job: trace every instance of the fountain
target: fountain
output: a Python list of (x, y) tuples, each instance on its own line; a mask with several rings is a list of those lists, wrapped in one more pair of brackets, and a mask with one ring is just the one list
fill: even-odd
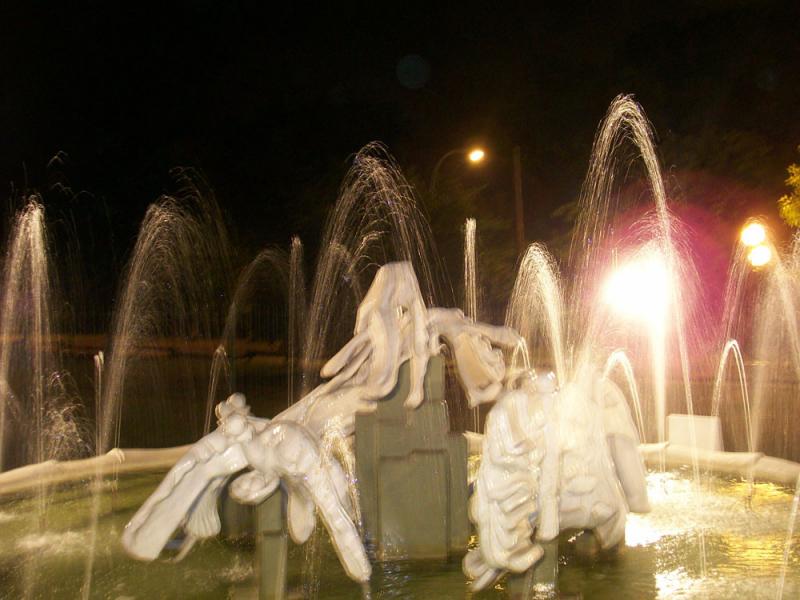
[[(407, 184), (384, 148), (373, 143), (356, 155), (324, 234), (316, 269), (306, 288), (301, 240), (294, 238), (289, 249), (267, 248), (234, 278), (227, 234), (215, 200), (201, 180), (183, 170), (178, 193), (149, 209), (122, 285), (108, 344), (89, 351), (81, 380), (95, 383), (85, 398), (68, 393), (54, 302), (56, 291), (41, 201), (30, 202), (17, 216), (4, 264), (0, 372), (0, 588), (11, 597), (370, 597), (370, 593), (420, 597), (533, 597), (572, 594), (587, 597), (794, 597), (800, 590), (800, 556), (795, 524), (800, 488), (800, 440), (792, 404), (800, 379), (797, 313), (800, 240), (787, 251), (771, 247), (776, 264), (752, 275), (740, 246), (733, 251), (721, 323), (711, 323), (698, 299), (702, 289), (688, 231), (670, 212), (647, 121), (631, 97), (614, 100), (596, 138), (569, 258), (560, 263), (540, 244), (532, 244), (521, 259), (503, 327), (482, 324), (475, 240), (480, 221), (465, 223), (463, 314), (445, 282), (431, 234)], [(618, 174), (630, 148), (640, 162), (654, 210), (625, 228), (614, 220), (627, 209)], [(452, 430), (470, 410), (473, 431)], [(702, 434), (706, 422), (716, 441)]]

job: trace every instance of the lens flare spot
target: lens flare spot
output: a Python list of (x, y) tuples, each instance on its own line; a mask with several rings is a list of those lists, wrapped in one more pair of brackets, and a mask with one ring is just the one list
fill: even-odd
[(662, 321), (669, 302), (669, 276), (668, 269), (662, 257), (653, 251), (637, 257), (613, 271), (606, 282), (603, 291), (604, 300), (616, 313), (623, 317), (651, 322)]

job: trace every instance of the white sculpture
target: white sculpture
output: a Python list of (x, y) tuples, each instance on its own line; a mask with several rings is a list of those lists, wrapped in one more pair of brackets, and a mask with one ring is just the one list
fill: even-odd
[(178, 462), (127, 525), (122, 537), (123, 545), (131, 555), (142, 560), (156, 559), (176, 528), (183, 524), (188, 534), (188, 547), (197, 539), (216, 535), (220, 530), (217, 502), (218, 492), (229, 476), (247, 467), (254, 469), (234, 479), (230, 488), (231, 497), (243, 503), (257, 504), (267, 498), (282, 481), (288, 490), (288, 522), (290, 534), (296, 543), (304, 543), (315, 529), (315, 506), (330, 534), (342, 563), (349, 576), (358, 581), (368, 581), (371, 571), (353, 516), (345, 475), (336, 461), (323, 462), (317, 437), (302, 425), (289, 421), (270, 421), (251, 417), (243, 395), (234, 394), (217, 406), (218, 428), (195, 444)]
[(410, 366), (411, 387), (406, 402), (408, 408), (416, 408), (423, 400), (423, 382), (429, 357), (438, 353), (438, 347), (433, 347), (428, 329), (427, 312), (412, 266), (404, 262), (387, 264), (379, 269), (357, 312), (354, 337), (323, 366), (321, 375), (329, 379), (275, 418), (303, 423), (320, 437), (330, 426), (338, 426), (345, 437), (352, 434), (356, 412), (373, 409), (376, 402), (387, 395), (396, 385), (400, 365), (408, 359)]
[(356, 411), (370, 410), (395, 387), (401, 363), (410, 360), (411, 388), (405, 405), (415, 409), (423, 399), (423, 381), (429, 357), (440, 349), (430, 343), (425, 305), (410, 263), (392, 263), (380, 268), (358, 311), (354, 337), (324, 365), (321, 375), (332, 378), (270, 421), (251, 417), (243, 395), (235, 394), (217, 407), (219, 428), (196, 443), (168, 474), (127, 525), (121, 541), (131, 556), (144, 560), (155, 559), (178, 527), (183, 526), (189, 536), (181, 554), (189, 550), (195, 540), (215, 535), (221, 530), (216, 501), (229, 476), (249, 466), (253, 471), (237, 477), (231, 484), (231, 497), (244, 503), (259, 503), (268, 497), (282, 480), (289, 491), (289, 530), (296, 543), (306, 542), (314, 527), (316, 505), (330, 534), (341, 562), (351, 579), (367, 581), (371, 570), (354, 521), (354, 512), (345, 476), (336, 460), (323, 461), (319, 440), (335, 430), (335, 436), (352, 436)]
[(473, 579), (473, 589), (480, 590), (491, 584), (506, 571), (523, 572), (535, 564), (544, 554), (539, 542), (553, 540), (562, 529), (592, 529), (604, 549), (614, 546), (624, 540), (627, 511), (649, 512), (643, 462), (638, 452), (638, 439), (624, 396), (612, 383), (600, 380), (594, 372), (588, 369), (558, 392), (554, 375), (533, 378), (532, 373), (518, 373), (506, 378), (504, 388), (487, 418), (480, 465), (470, 506), (470, 517), (478, 530), (479, 546), (468, 553), (463, 562), (464, 572)]
[(217, 407), (218, 429), (198, 441), (170, 472), (128, 524), (121, 540), (131, 556), (145, 560), (156, 558), (176, 529), (182, 525), (188, 534), (185, 553), (195, 540), (217, 534), (221, 528), (216, 507), (220, 490), (230, 476), (247, 467), (254, 469), (233, 480), (230, 489), (233, 499), (254, 504), (265, 500), (282, 481), (289, 494), (288, 527), (295, 542), (302, 543), (312, 534), (318, 509), (348, 576), (358, 581), (368, 581), (371, 569), (354, 521), (355, 512), (344, 473), (336, 460), (325, 461), (318, 442), (333, 430), (342, 437), (352, 436), (356, 412), (371, 409), (396, 386), (400, 364), (410, 362), (410, 389), (405, 406), (414, 410), (423, 400), (423, 382), (429, 358), (439, 354), (443, 342), (451, 347), (457, 372), (471, 406), (495, 401), (488, 416), (480, 466), (469, 513), (478, 530), (480, 545), (464, 558), (464, 570), (479, 590), (507, 571), (520, 572), (530, 568), (543, 554), (538, 541), (553, 539), (562, 528), (593, 528), (605, 547), (621, 541), (627, 510), (649, 510), (637, 437), (623, 395), (610, 383), (601, 383), (590, 371), (558, 392), (553, 376), (535, 378), (533, 371), (508, 368), (504, 353), (524, 348), (524, 342), (513, 329), (474, 323), (456, 309), (426, 308), (410, 263), (391, 263), (379, 270), (358, 311), (353, 338), (322, 367), (321, 376), (331, 378), (272, 420), (252, 418), (242, 394), (235, 394)]

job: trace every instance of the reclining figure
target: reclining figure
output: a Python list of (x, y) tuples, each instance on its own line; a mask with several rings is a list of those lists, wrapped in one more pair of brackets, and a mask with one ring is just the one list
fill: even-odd
[(296, 543), (303, 543), (310, 537), (315, 525), (315, 509), (318, 509), (344, 567), (350, 577), (358, 581), (368, 581), (371, 571), (358, 531), (353, 521), (353, 509), (348, 493), (348, 483), (338, 462), (323, 460), (317, 439), (305, 426), (289, 421), (272, 421), (251, 417), (243, 395), (234, 394), (217, 406), (218, 428), (197, 442), (177, 463), (128, 524), (122, 536), (123, 545), (131, 555), (142, 560), (151, 560), (157, 557), (177, 527), (183, 524), (191, 544), (196, 539), (214, 536), (221, 530), (217, 504), (219, 492), (229, 477), (247, 467), (254, 469), (240, 475), (231, 483), (230, 494), (238, 502), (257, 505), (271, 495), (282, 481), (288, 490), (288, 522), (290, 534)]

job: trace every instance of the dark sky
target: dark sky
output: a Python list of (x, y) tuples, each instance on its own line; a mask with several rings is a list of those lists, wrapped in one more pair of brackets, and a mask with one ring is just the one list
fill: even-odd
[[(442, 153), (474, 140), (486, 144), (494, 159), (479, 176), (501, 197), (510, 193), (509, 155), (514, 144), (523, 149), (529, 236), (542, 235), (551, 209), (574, 198), (584, 174), (594, 131), (613, 97), (623, 92), (636, 94), (656, 128), (667, 168), (700, 170), (777, 194), (800, 141), (800, 14), (797, 2), (717, 1), (694, 2), (526, 3), (503, 9), (492, 3), (413, 7), (399, 1), (309, 10), (264, 2), (164, 1), (156, 4), (103, 2), (8, 2), (0, 10), (0, 132), (0, 182), (6, 187), (46, 189), (56, 175), (106, 201), (122, 236), (131, 236), (147, 205), (168, 187), (168, 171), (178, 165), (197, 167), (207, 177), (240, 236), (255, 245), (286, 242), (293, 230), (312, 236), (323, 206), (330, 202), (349, 156), (370, 140), (384, 141), (403, 167), (426, 177)], [(59, 150), (67, 155), (53, 174), (47, 163)]]

